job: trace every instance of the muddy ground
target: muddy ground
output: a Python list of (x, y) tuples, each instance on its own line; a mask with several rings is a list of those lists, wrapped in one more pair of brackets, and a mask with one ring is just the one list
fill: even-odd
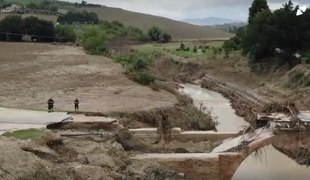
[[(165, 57), (158, 59), (152, 71), (156, 73), (161, 81), (173, 81), (185, 83), (192, 83), (199, 84), (203, 87), (220, 93), (225, 97), (230, 100), (232, 108), (235, 109), (236, 113), (252, 124), (252, 128), (248, 128), (247, 131), (255, 130), (257, 124), (253, 122), (259, 112), (269, 113), (282, 111), (282, 105), (288, 106), (292, 111), (305, 110), (309, 110), (309, 99), (306, 93), (310, 92), (309, 86), (309, 67), (306, 65), (299, 65), (289, 71), (287, 65), (277, 67), (272, 67), (267, 64), (256, 65), (258, 67), (249, 67), (246, 58), (239, 53), (232, 53), (228, 59), (224, 59), (219, 56), (214, 59), (209, 59), (204, 61), (190, 62), (184, 62)], [(288, 143), (277, 143), (273, 144), (274, 147), (294, 160), (301, 165), (310, 165), (309, 157), (310, 151), (306, 142), (300, 142), (295, 138), (289, 139), (289, 136), (285, 136), (279, 141)]]
[[(46, 44), (0, 43), (0, 68), (3, 75), (0, 78), (0, 106), (36, 109), (45, 109), (46, 100), (52, 96), (56, 102), (56, 110), (72, 110), (72, 102), (77, 96), (81, 103), (81, 111), (100, 111), (120, 118), (128, 128), (150, 127), (157, 127), (160, 112), (164, 109), (168, 113), (172, 120), (171, 126), (179, 126), (183, 129), (198, 129), (205, 130), (205, 124), (193, 124), (188, 115), (191, 107), (187, 107), (171, 87), (177, 87), (175, 82), (189, 82), (202, 83), (203, 87), (222, 93), (226, 97), (231, 100), (233, 107), (238, 115), (243, 116), (249, 123), (252, 118), (252, 111), (263, 105), (263, 100), (256, 104), (256, 97), (252, 94), (259, 94), (262, 99), (279, 100), (285, 99), (291, 90), (286, 90), (275, 85), (274, 79), (267, 73), (260, 75), (250, 72), (245, 60), (238, 53), (232, 54), (229, 60), (218, 59), (195, 63), (183, 63), (167, 57), (160, 57), (155, 63), (151, 70), (157, 77), (157, 87), (149, 88), (130, 81), (123, 73), (122, 67), (106, 57), (86, 55), (81, 49), (75, 47), (50, 45)], [(33, 176), (37, 179), (63, 179), (68, 180), (79, 179), (84, 180), (88, 178), (95, 179), (124, 179), (141, 179), (160, 180), (167, 178), (178, 180), (186, 179), (181, 172), (177, 172), (155, 162), (144, 164), (140, 162), (132, 162), (129, 157), (131, 153), (125, 151), (122, 145), (111, 137), (100, 138), (96, 137), (68, 138), (64, 140), (66, 149), (50, 149), (45, 146), (34, 145), (27, 141), (18, 141), (1, 137), (0, 142), (0, 152), (4, 154), (0, 172), (0, 177), (7, 179), (33, 180)], [(154, 152), (208, 152), (216, 145), (209, 142), (193, 143), (181, 143), (173, 142), (166, 146), (147, 144), (139, 145), (133, 153)], [(286, 148), (277, 144), (278, 149), (296, 160), (296, 148)], [(223, 85), (230, 83), (238, 87), (245, 97), (232, 88), (219, 88), (218, 81)], [(217, 79), (215, 83), (208, 78), (204, 78), (206, 74)], [(29, 168), (26, 173), (23, 169), (26, 164)], [(210, 116), (204, 117), (210, 123)], [(40, 151), (32, 150), (37, 147)], [(303, 103), (296, 103), (300, 106)], [(19, 158), (22, 154), (23, 158)]]
[[(126, 128), (157, 127), (163, 109), (167, 113), (171, 122), (169, 127), (180, 127), (184, 130), (215, 130), (215, 124), (212, 124), (212, 118), (194, 107), (191, 99), (178, 93), (176, 82), (190, 82), (196, 78), (187, 73), (196, 69), (197, 65), (184, 65), (171, 61), (175, 67), (171, 69), (177, 75), (169, 74), (164, 74), (161, 81), (156, 82), (153, 87), (142, 86), (128, 79), (123, 73), (122, 67), (118, 64), (114, 63), (111, 59), (100, 56), (93, 56), (85, 54), (81, 48), (69, 46), (29, 43), (0, 43), (0, 67), (2, 74), (0, 78), (0, 105), (6, 107), (33, 109), (45, 109), (47, 99), (51, 97), (55, 100), (55, 109), (61, 111), (72, 111), (73, 101), (76, 97), (80, 100), (81, 111), (100, 112), (118, 117)], [(122, 141), (109, 137), (97, 137), (65, 138), (63, 147), (51, 148), (42, 142), (24, 141), (4, 137), (0, 137), (0, 150), (1, 154), (0, 177), (5, 180), (16, 179), (23, 180), (48, 179), (81, 180), (92, 179), (96, 180), (123, 179), (135, 180), (140, 179), (161, 180), (166, 178), (178, 180), (187, 179), (181, 171), (177, 172), (155, 162), (144, 164), (138, 161), (132, 162), (129, 158), (131, 154), (140, 153), (168, 153), (209, 152), (220, 143), (205, 142), (195, 143), (182, 143), (174, 141), (168, 144), (153, 144), (130, 138)], [(168, 72), (161, 68), (168, 62), (164, 59), (153, 67), (153, 72), (160, 78), (162, 72)], [(125, 151), (124, 147), (129, 147), (129, 151)], [(193, 114), (199, 119), (192, 119)]]
[[(208, 75), (195, 82), (201, 84), (202, 87), (221, 93), (222, 95), (230, 100), (232, 108), (236, 110), (236, 114), (242, 117), (247, 121), (251, 123), (253, 128), (257, 125), (252, 121), (256, 119), (257, 113), (262, 112), (266, 113), (279, 112), (283, 110), (283, 105), (289, 107), (289, 109), (295, 112), (299, 110), (310, 110), (308, 94), (309, 92), (309, 67), (306, 65), (299, 65), (289, 71), (287, 65), (284, 65), (276, 68), (263, 64), (260, 70), (254, 70), (246, 64), (246, 59), (239, 54), (234, 54), (228, 59), (219, 59), (216, 61), (212, 60), (205, 63), (200, 63), (199, 69)], [(273, 146), (278, 150), (294, 160), (301, 165), (310, 165), (310, 152), (308, 140), (304, 141), (300, 141), (300, 139), (305, 139), (304, 134), (301, 130), (301, 134), (297, 136), (292, 136), (288, 135), (281, 137), (278, 142), (274, 143)], [(254, 130), (250, 128), (247, 130)]]
[(27, 43), (10, 43), (0, 42), (0, 68), (1, 72), (0, 83), (0, 106), (30, 109), (46, 109), (46, 100), (51, 97), (55, 100), (55, 109), (63, 111), (72, 111), (74, 107), (73, 102), (75, 98), (79, 98), (81, 111), (90, 111), (97, 112), (146, 110), (156, 108), (171, 106), (178, 101), (173, 95), (164, 91), (155, 91), (150, 88), (140, 85), (130, 80), (124, 75), (121, 65), (114, 63), (111, 59), (101, 56), (95, 56), (87, 55), (80, 47), (45, 44)]
[[(110, 136), (87, 136), (83, 137), (67, 138), (62, 139), (63, 145), (47, 143), (46, 139), (43, 141), (26, 141), (18, 140), (6, 137), (0, 137), (0, 150), (1, 154), (0, 179), (11, 180), (53, 180), (57, 179), (72, 180), (84, 180), (88, 179), (97, 180), (120, 180), (124, 179), (133, 180), (161, 180), (165, 179), (180, 180), (185, 179), (190, 180), (180, 171), (176, 171), (156, 162), (145, 163), (138, 160), (131, 160), (130, 157), (137, 153), (144, 153), (140, 151), (132, 151), (128, 152), (124, 150), (123, 146)], [(209, 152), (214, 148), (209, 141), (202, 144), (192, 143), (186, 144), (182, 143), (172, 142), (172, 145), (163, 145), (163, 147), (149, 145), (155, 150), (152, 152), (184, 152), (184, 151), (193, 152), (197, 151), (204, 152)], [(57, 135), (53, 140), (50, 137), (48, 142), (55, 142), (56, 139), (60, 139)]]

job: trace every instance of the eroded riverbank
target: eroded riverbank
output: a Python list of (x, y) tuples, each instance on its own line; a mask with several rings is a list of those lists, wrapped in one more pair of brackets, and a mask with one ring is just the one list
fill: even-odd
[[(285, 180), (298, 179), (306, 180), (310, 175), (309, 169), (305, 166), (301, 166), (292, 159), (286, 155), (280, 152), (270, 145), (262, 149), (257, 153), (250, 156), (242, 163), (234, 175), (233, 180), (246, 180), (250, 177), (255, 180), (263, 180), (268, 179), (272, 180), (281, 179)], [(251, 122), (253, 119), (252, 112), (262, 107), (268, 101), (260, 97), (254, 93), (249, 91), (246, 92), (228, 85), (224, 83), (219, 84), (215, 79), (206, 78), (202, 81), (200, 81), (202, 87), (214, 91), (221, 93), (223, 96), (227, 98), (226, 100), (230, 102), (231, 106), (239, 116), (244, 117), (246, 121)], [(292, 154), (293, 149), (287, 149), (285, 144), (277, 143), (277, 146), (280, 150), (285, 149), (287, 154)], [(259, 176), (253, 177), (253, 174), (260, 174)], [(231, 131), (235, 128), (234, 126), (226, 126), (232, 128)], [(195, 93), (200, 94), (201, 91), (199, 90)], [(211, 96), (208, 94), (203, 97)], [(224, 111), (220, 111), (221, 115)], [(203, 99), (200, 95), (199, 98)], [(221, 100), (219, 98), (219, 103)], [(298, 148), (296, 145), (296, 149)]]

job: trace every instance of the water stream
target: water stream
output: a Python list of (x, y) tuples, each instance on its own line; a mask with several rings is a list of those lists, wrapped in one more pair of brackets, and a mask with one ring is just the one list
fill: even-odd
[[(306, 180), (310, 178), (310, 169), (299, 165), (292, 160), (281, 153), (271, 146), (268, 146), (263, 149), (262, 154), (259, 159), (252, 155), (247, 158), (241, 165), (235, 174), (232, 180), (249, 180), (247, 179), (256, 180), (290, 180), (295, 179), (302, 180)], [(218, 132), (231, 131), (236, 131), (240, 130), (240, 126), (249, 124), (240, 117), (235, 115), (234, 111), (230, 106), (229, 100), (225, 99), (221, 94), (201, 88), (200, 86), (187, 84), (181, 86), (185, 87), (181, 90), (179, 90), (188, 94), (192, 97), (194, 101), (197, 105), (201, 103), (208, 108), (212, 108), (212, 114), (218, 117), (217, 120), (221, 123), (217, 126)]]

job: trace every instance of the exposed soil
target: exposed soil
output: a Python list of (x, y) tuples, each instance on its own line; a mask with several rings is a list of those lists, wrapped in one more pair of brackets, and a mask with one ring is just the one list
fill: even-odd
[[(61, 144), (50, 145), (51, 139), (47, 142), (48, 146), (44, 144), (31, 141), (26, 141), (14, 140), (4, 137), (0, 138), (1, 163), (0, 174), (1, 179), (9, 180), (13, 179), (26, 180), (39, 180), (43, 179), (50, 180), (58, 179), (73, 180), (78, 180), (93, 179), (97, 180), (118, 179), (125, 179), (134, 180), (141, 179), (160, 180), (168, 178), (174, 180), (191, 179), (184, 177), (184, 172), (172, 170), (163, 164), (153, 162), (143, 163), (136, 160), (131, 160), (130, 157), (136, 153), (141, 153), (142, 151), (136, 148), (135, 151), (125, 151), (122, 145), (115, 141), (114, 137), (105, 135), (101, 137), (97, 136), (88, 136), (63, 139)], [(193, 143), (187, 143), (171, 142), (170, 144), (162, 145), (148, 145), (152, 152), (162, 153), (165, 152), (177, 152), (181, 153), (192, 152), (210, 152), (214, 146), (211, 142)], [(147, 146), (147, 142), (144, 142), (143, 146)], [(56, 142), (54, 137), (52, 142)]]
[(46, 109), (46, 100), (51, 97), (55, 100), (55, 106), (56, 110), (67, 111), (74, 110), (73, 102), (75, 98), (79, 98), (81, 111), (103, 112), (116, 111), (128, 111), (145, 110), (162, 107), (168, 107), (177, 102), (176, 98), (171, 94), (164, 91), (155, 91), (148, 87), (140, 85), (128, 79), (123, 73), (122, 67), (108, 58), (100, 56), (96, 56), (86, 55), (81, 48), (70, 46), (59, 46), (48, 44), (24, 43), (6, 43), (0, 42), (0, 68), (1, 72), (0, 83), (0, 106), (33, 109)]
[(161, 122), (163, 111), (168, 116), (169, 126), (172, 127), (179, 127), (183, 130), (216, 130), (216, 122), (214, 118), (208, 114), (206, 114), (196, 107), (194, 106), (191, 98), (185, 95), (178, 94), (176, 95), (179, 102), (172, 107), (162, 108), (155, 109), (147, 111), (138, 111), (131, 113), (117, 112), (109, 114), (112, 116), (117, 116), (121, 121), (124, 126), (128, 128), (154, 127), (158, 127), (160, 120)]
[[(280, 67), (276, 70), (268, 68), (261, 70), (259, 74), (250, 71), (250, 67), (246, 66), (246, 60), (238, 54), (233, 54), (229, 60), (223, 60), (219, 59), (215, 62), (210, 60), (208, 63), (202, 63), (200, 67), (204, 68), (207, 75), (203, 79), (195, 82), (201, 84), (205, 88), (221, 93), (222, 95), (230, 100), (232, 108), (236, 110), (236, 114), (245, 118), (245, 120), (252, 123), (252, 127), (255, 128), (256, 124), (252, 121), (256, 119), (257, 112), (267, 113), (280, 112), (291, 114), (290, 110), (296, 113), (300, 110), (308, 110), (310, 107), (308, 103), (309, 99), (307, 95), (309, 91), (308, 82), (308, 67), (304, 65), (300, 65), (289, 71), (288, 72), (286, 66)], [(300, 142), (297, 137), (287, 135), (277, 142), (273, 144), (274, 147), (294, 160), (301, 165), (310, 165), (309, 157), (310, 151), (308, 147), (309, 142)], [(289, 143), (281, 143), (283, 142), (291, 142)], [(290, 107), (287, 109), (283, 107)], [(254, 130), (250, 128), (247, 130)]]

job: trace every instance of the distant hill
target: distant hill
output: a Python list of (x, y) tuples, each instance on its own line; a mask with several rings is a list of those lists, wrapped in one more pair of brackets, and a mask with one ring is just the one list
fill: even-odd
[(130, 25), (138, 27), (145, 31), (146, 31), (151, 27), (155, 25), (161, 28), (166, 31), (172, 35), (173, 39), (197, 39), (220, 38), (229, 38), (234, 36), (234, 34), (226, 32), (227, 31), (220, 30), (214, 27), (209, 27), (207, 28), (199, 26), (186, 23), (185, 22), (177, 21), (163, 17), (140, 13), (124, 10), (117, 8), (106, 8), (103, 7), (99, 8), (81, 8), (84, 10), (97, 13), (100, 18), (106, 20), (110, 21), (117, 20), (125, 24), (126, 25)]
[(227, 23), (239, 23), (243, 22), (239, 20), (234, 20), (222, 18), (216, 17), (207, 17), (209, 18), (199, 19), (185, 19), (182, 21), (189, 23), (202, 26), (208, 26), (219, 25)]
[(204, 27), (214, 27), (219, 29), (224, 30), (228, 32), (235, 33), (237, 30), (238, 29), (241, 27), (245, 26), (247, 23), (242, 22), (240, 23), (226, 23), (221, 25), (207, 26)]
[[(170, 33), (173, 39), (176, 40), (205, 39), (226, 39), (234, 36), (234, 34), (228, 32), (214, 27), (204, 27), (187, 23), (166, 18), (152, 15), (134, 12), (129, 11), (118, 8), (112, 8), (103, 6), (101, 7), (75, 7), (73, 2), (71, 5), (66, 4), (58, 3), (58, 8), (63, 9), (81, 11), (85, 10), (89, 12), (95, 12), (101, 20), (106, 20), (111, 21), (116, 20), (126, 25), (130, 25), (138, 27), (147, 32), (148, 29), (153, 26), (157, 26)], [(56, 22), (57, 16), (50, 15), (36, 14), (24, 14), (21, 16), (36, 16)], [(0, 19), (8, 15), (9, 14), (0, 13)], [(38, 2), (43, 0), (24, 0), (29, 3), (29, 2), (34, 1)], [(12, 1), (17, 1), (15, 0), (9, 0)]]

